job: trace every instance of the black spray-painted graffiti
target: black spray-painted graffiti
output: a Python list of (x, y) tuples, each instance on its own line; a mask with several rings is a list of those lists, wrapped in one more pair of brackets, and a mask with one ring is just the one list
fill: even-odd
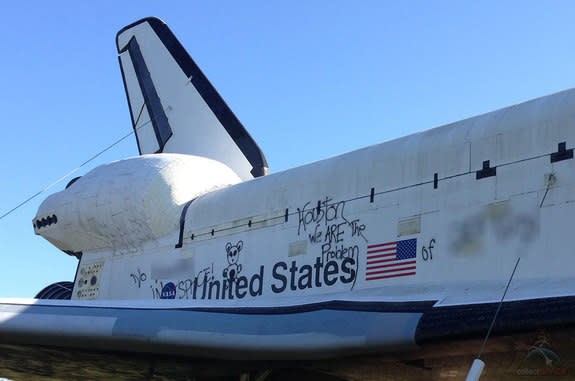
[(162, 299), (171, 298), (173, 293), (174, 299), (177, 294), (179, 299), (185, 299), (196, 298), (195, 296), (198, 288), (204, 288), (211, 282), (215, 280), (214, 270), (213, 262), (210, 266), (206, 267), (198, 272), (193, 277), (173, 282), (164, 282), (159, 280), (155, 280), (153, 285), (149, 285), (154, 299)]
[(147, 275), (141, 271), (139, 267), (137, 270), (137, 273), (131, 273), (130, 276), (134, 282), (136, 285), (137, 283), (138, 288), (141, 288), (141, 284), (147, 280)]
[(264, 267), (262, 264), (258, 273), (252, 274), (249, 278), (246, 276), (239, 276), (233, 282), (229, 279), (215, 279), (214, 275), (208, 276), (205, 272), (203, 278), (196, 277), (183, 280), (166, 282), (155, 279), (155, 284), (151, 286), (153, 299), (206, 299), (213, 300), (243, 298), (249, 294), (253, 297), (261, 296), (263, 292)]
[(233, 283), (238, 277), (242, 270), (242, 265), (238, 263), (240, 251), (242, 250), (243, 246), (243, 242), (241, 240), (234, 245), (232, 245), (229, 241), (226, 245), (226, 255), (228, 266), (224, 269), (222, 274), (225, 279)]
[(311, 206), (311, 201), (304, 204), (303, 208), (297, 208), (299, 220), (298, 225), (298, 235), (302, 234), (302, 232), (308, 232), (310, 226), (317, 225), (322, 225), (326, 226), (337, 221), (339, 218), (347, 221), (344, 216), (345, 201), (333, 203), (331, 198), (326, 197), (324, 200), (319, 200), (316, 206)]
[(339, 260), (346, 258), (356, 258), (359, 253), (359, 246), (354, 244), (346, 244), (345, 240), (354, 242), (356, 238), (360, 237), (367, 242), (367, 240), (363, 234), (366, 228), (358, 219), (348, 219), (345, 215), (345, 201), (333, 202), (331, 198), (327, 197), (317, 203), (316, 207), (311, 207), (311, 202), (305, 203), (303, 207), (297, 209), (299, 218), (298, 225), (298, 235), (307, 234), (308, 241), (312, 244), (321, 244), (322, 258), (326, 260), (334, 259)]
[[(315, 206), (310, 202), (305, 203), (303, 207), (297, 209), (298, 213), (298, 235), (306, 234), (310, 244), (315, 245), (320, 245), (321, 249), (321, 262), (326, 264), (332, 261), (340, 262), (353, 258), (353, 262), (356, 266), (354, 273), (358, 271), (360, 247), (358, 239), (368, 242), (364, 234), (367, 225), (361, 223), (360, 219), (355, 219), (347, 218), (345, 213), (346, 201), (334, 202), (330, 197), (326, 197), (322, 200), (318, 201)], [(355, 282), (355, 277), (353, 277), (352, 289)], [(350, 262), (346, 261), (346, 269)]]
[[(207, 267), (198, 272), (195, 277), (177, 281), (178, 299), (186, 299), (195, 298), (194, 295), (196, 295), (198, 287), (203, 287), (216, 279), (213, 270), (213, 262), (210, 267)], [(194, 288), (196, 293), (194, 294)]]
[(431, 238), (427, 247), (426, 245), (422, 245), (421, 252), (421, 256), (424, 261), (429, 261), (433, 260), (433, 251), (437, 242), (435, 238)]
[[(225, 279), (205, 278), (201, 280), (197, 277), (182, 280), (172, 281), (155, 280), (151, 287), (153, 299), (183, 299), (224, 300), (241, 299), (247, 296), (255, 297), (263, 295), (265, 283), (263, 279), (271, 277), (262, 264), (256, 273), (238, 276), (235, 280)], [(346, 258), (341, 261), (330, 260), (324, 263), (320, 257), (316, 257), (313, 264), (308, 263), (301, 265), (295, 259), (289, 263), (281, 261), (276, 263), (272, 266), (271, 275), (272, 280), (267, 284), (271, 292), (278, 294), (288, 291), (304, 290), (310, 288), (320, 288), (333, 286), (339, 283), (344, 284), (354, 283), (357, 276), (357, 264), (354, 258)]]
[[(263, 295), (266, 275), (265, 266), (261, 264), (256, 272), (242, 271), (242, 265), (238, 264), (239, 255), (244, 246), (243, 241), (239, 241), (235, 244), (228, 242), (225, 248), (228, 265), (222, 272), (222, 278), (217, 279), (214, 270), (214, 264), (199, 271), (195, 276), (185, 279), (166, 281), (156, 279), (150, 287), (154, 299), (206, 299), (210, 300), (235, 299), (241, 299), (247, 296), (255, 297)], [(272, 266), (271, 276), (272, 280), (268, 284), (270, 291), (276, 294), (289, 290), (293, 291), (314, 288), (329, 287), (339, 283), (344, 284), (355, 283), (358, 265), (357, 257), (359, 250), (346, 252), (347, 256), (339, 260), (316, 256), (314, 264), (301, 264), (295, 259), (289, 264), (280, 260)]]

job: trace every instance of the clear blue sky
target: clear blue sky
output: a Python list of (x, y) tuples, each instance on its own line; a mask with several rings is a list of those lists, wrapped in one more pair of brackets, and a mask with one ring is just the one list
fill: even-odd
[[(565, 89), (575, 85), (575, 3), (571, 1), (317, 1), (219, 1), (209, 2), (109, 1), (87, 2), (78, 1), (28, 2), (16, 5), (0, 5), (2, 20), (0, 24), (0, 77), (3, 95), (0, 102), (1, 159), (0, 215), (76, 167), (132, 129), (115, 50), (115, 34), (120, 28), (142, 17), (157, 16), (165, 20), (264, 151), (272, 172), (278, 171), (451, 122)], [(73, 279), (77, 262), (34, 234), (31, 221), (42, 199), (65, 186), (67, 180), (0, 221), (0, 297), (32, 297), (48, 283)], [(80, 175), (96, 165), (137, 154), (135, 140), (131, 137), (74, 175)]]

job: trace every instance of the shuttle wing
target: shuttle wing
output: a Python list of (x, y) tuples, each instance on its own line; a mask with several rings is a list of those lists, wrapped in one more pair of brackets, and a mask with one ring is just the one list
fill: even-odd
[[(384, 374), (390, 379), (415, 380), (429, 379), (446, 380), (453, 377), (430, 377), (440, 373), (464, 375), (475, 357), (498, 305), (494, 303), (440, 306), (434, 301), (389, 302), (360, 300), (337, 300), (291, 305), (248, 308), (192, 307), (184, 300), (152, 301), (106, 301), (90, 303), (80, 301), (0, 299), (0, 376), (15, 379), (113, 379), (118, 380), (149, 379), (182, 379), (217, 380), (250, 377), (266, 369), (283, 379), (300, 366), (310, 372), (302, 375), (301, 380), (323, 380), (364, 379), (366, 374)], [(537, 327), (545, 327), (543, 335), (536, 343), (549, 342), (551, 336), (557, 341), (556, 360), (561, 357), (549, 374), (563, 376), (572, 365), (575, 355), (572, 343), (574, 296), (505, 302), (485, 352), (489, 370), (486, 380), (497, 379), (516, 380), (530, 370), (529, 362), (523, 361), (518, 369), (518, 359), (528, 358), (528, 344), (533, 343)]]
[[(35, 231), (66, 252), (81, 258), (72, 289), (58, 295), (72, 295), (72, 300), (0, 299), (0, 377), (22, 378), (22, 373), (45, 379), (153, 378), (215, 380), (219, 378), (265, 379), (270, 369), (281, 374), (281, 369), (301, 366), (348, 379), (365, 379), (376, 373), (387, 379), (462, 379), (488, 331), (492, 333), (485, 355), (496, 359), (485, 379), (517, 379), (544, 367), (529, 362), (532, 353), (554, 354), (557, 366), (544, 375), (562, 375), (575, 368), (575, 277), (571, 263), (574, 244), (575, 188), (573, 150), (575, 114), (575, 89), (245, 183), (237, 182), (250, 179), (267, 174), (267, 163), (260, 149), (165, 24), (156, 18), (146, 18), (124, 28), (117, 34), (117, 50), (140, 154), (179, 153), (132, 158), (101, 166), (43, 203), (34, 221)], [(58, 283), (39, 293), (41, 297), (56, 298)], [(524, 258), (517, 277), (508, 274), (520, 254)], [(163, 363), (174, 372), (160, 377)], [(334, 170), (348, 177), (333, 177)]]
[(146, 18), (129, 25), (118, 32), (116, 40), (120, 63), (133, 126), (137, 139), (140, 154), (159, 153), (176, 153), (191, 154), (217, 160), (225, 164), (233, 170), (244, 180), (265, 175), (268, 170), (266, 159), (256, 143), (164, 22), (156, 18)]

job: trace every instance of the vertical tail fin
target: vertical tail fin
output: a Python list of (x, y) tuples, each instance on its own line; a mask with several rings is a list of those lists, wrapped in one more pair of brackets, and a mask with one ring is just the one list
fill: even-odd
[(157, 18), (146, 18), (129, 25), (118, 32), (116, 39), (122, 73), (133, 125), (136, 135), (140, 154), (165, 152), (191, 154), (210, 158), (222, 162), (232, 169), (244, 180), (265, 175), (268, 171), (266, 159), (258, 146), (165, 23)]

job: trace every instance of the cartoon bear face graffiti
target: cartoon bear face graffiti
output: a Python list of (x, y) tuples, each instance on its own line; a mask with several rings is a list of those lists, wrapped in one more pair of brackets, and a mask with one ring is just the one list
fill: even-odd
[(223, 277), (231, 281), (237, 280), (238, 275), (242, 270), (242, 265), (237, 263), (239, 259), (239, 254), (243, 247), (243, 241), (240, 240), (234, 245), (228, 242), (226, 245), (226, 249), (228, 265), (223, 271)]

